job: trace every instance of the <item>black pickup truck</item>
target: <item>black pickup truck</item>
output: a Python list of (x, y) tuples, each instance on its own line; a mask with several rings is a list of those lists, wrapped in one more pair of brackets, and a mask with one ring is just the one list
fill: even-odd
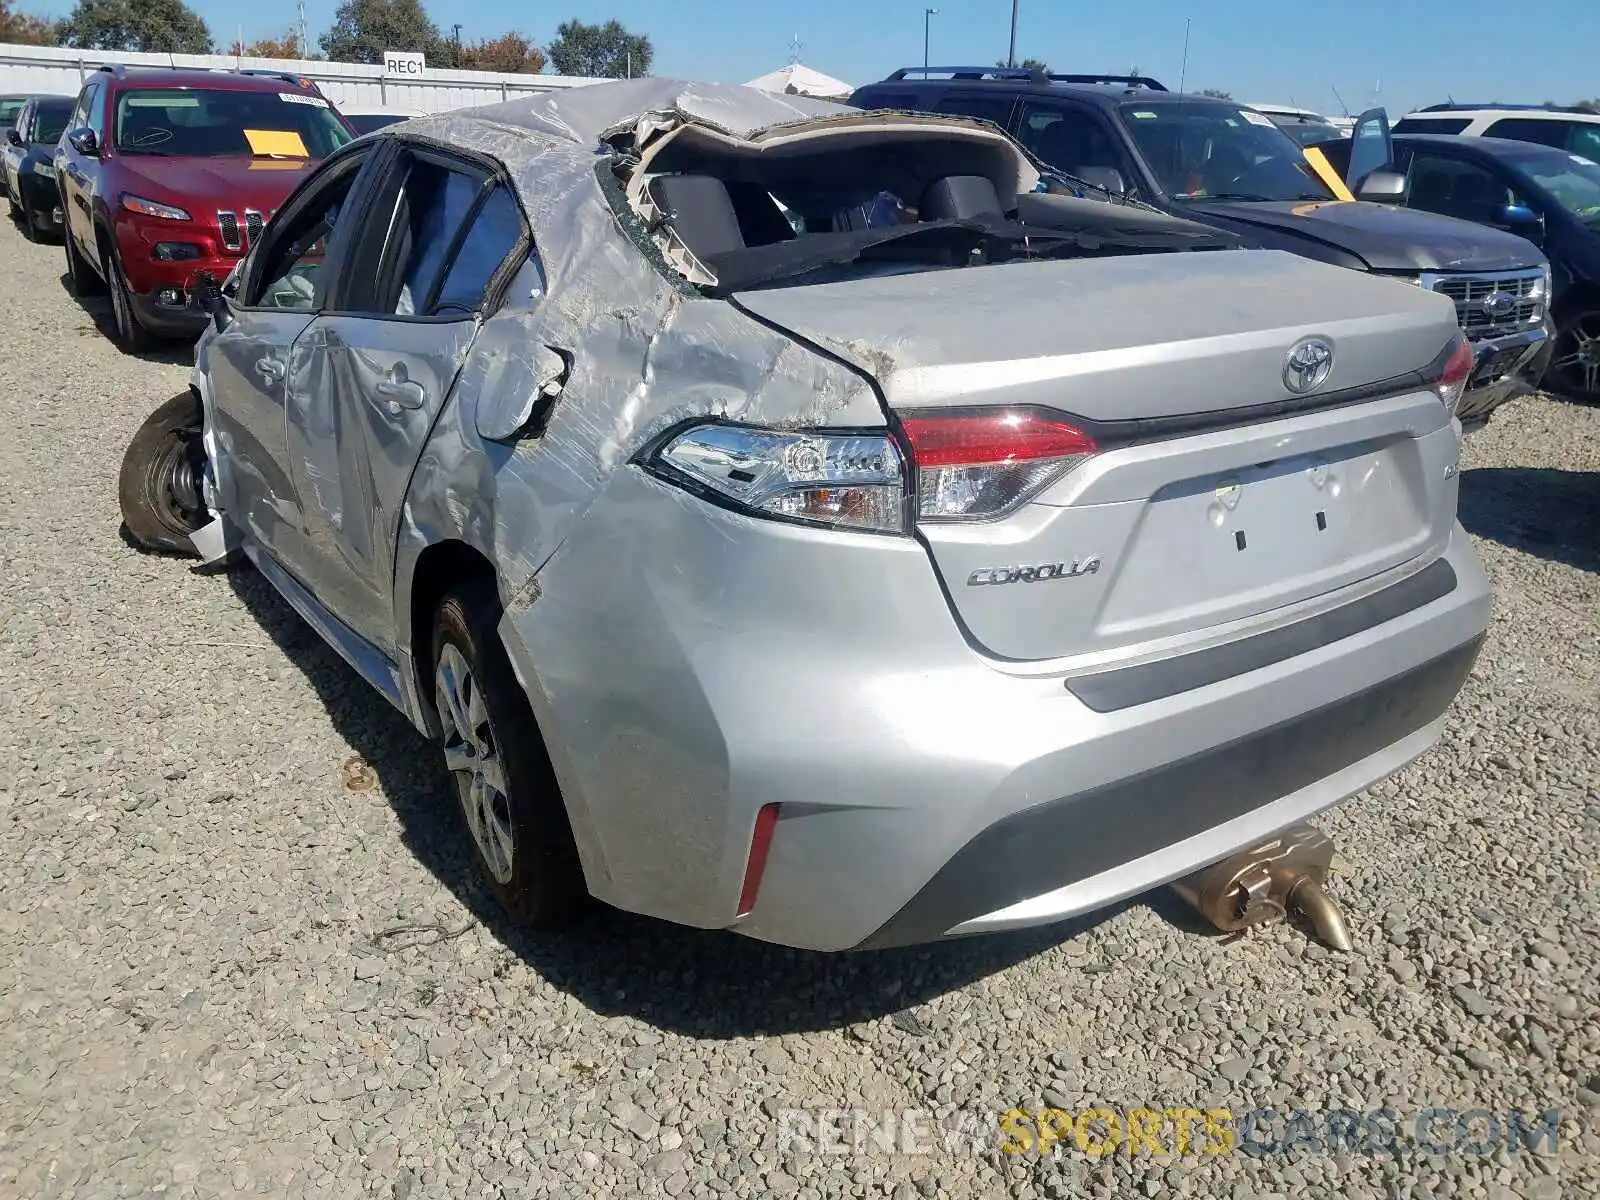
[(858, 88), (849, 101), (858, 108), (964, 114), (998, 124), (1078, 193), (1146, 206), (1234, 232), (1247, 242), (1411, 283), (1450, 296), (1477, 358), (1470, 389), (1458, 410), (1465, 428), (1480, 426), (1501, 403), (1534, 388), (1537, 359), (1551, 331), (1548, 314), (1551, 280), (1549, 262), (1527, 239), (1504, 231), (1398, 206), (1406, 181), (1386, 169), (1393, 158), (1387, 119), (1380, 109), (1361, 114), (1349, 140), (1349, 167), (1343, 180), (1317, 152), (1305, 152), (1265, 115), (1231, 101), (1172, 92), (1149, 77), (1049, 74), (1025, 68), (935, 67), (897, 69), (886, 80)]

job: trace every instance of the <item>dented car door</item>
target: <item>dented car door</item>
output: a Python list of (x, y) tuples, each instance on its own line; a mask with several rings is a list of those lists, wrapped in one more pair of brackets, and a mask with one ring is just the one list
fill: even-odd
[(303, 529), (289, 467), (285, 416), (304, 347), (302, 337), (319, 312), (337, 300), (330, 289), (358, 222), (340, 218), (352, 212), (382, 154), (370, 146), (359, 146), (328, 160), (285, 205), (246, 264), (234, 295), (224, 295), (218, 334), (203, 347), (213, 400), (212, 418), (225, 452), (216, 469), (222, 507), (267, 553), (289, 565), (301, 557), (298, 548)]
[(360, 282), (337, 311), (320, 314), (296, 343), (296, 386), (287, 412), (288, 456), (304, 529), (303, 579), (351, 629), (386, 652), (393, 651), (392, 575), (400, 511), (413, 470), (479, 328), (481, 311), (496, 297), (496, 283), (517, 264), (512, 251), (527, 244), (525, 225), (513, 193), (480, 164), (437, 151), (408, 146), (377, 200), (351, 274)]

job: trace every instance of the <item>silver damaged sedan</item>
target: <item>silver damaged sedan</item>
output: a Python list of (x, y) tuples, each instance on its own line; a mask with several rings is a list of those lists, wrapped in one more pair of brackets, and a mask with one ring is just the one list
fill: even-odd
[(1475, 659), (1490, 612), (1486, 578), (1455, 518), (1460, 427), (1453, 414), (1472, 360), (1447, 299), (1396, 283), (1230, 242), (1225, 235), (1133, 205), (1046, 189), (1032, 160), (991, 124), (657, 79), (585, 87), (386, 127), (333, 155), (283, 204), (215, 295), (189, 388), (150, 417), (128, 449), (119, 486), (127, 529), (141, 545), (221, 563), (243, 554), (356, 671), (441, 747), (483, 875), (514, 917), (548, 925), (591, 896), (629, 911), (826, 951), (892, 945), (1056, 921), (1188, 874), (1365, 789), (1429, 748)]

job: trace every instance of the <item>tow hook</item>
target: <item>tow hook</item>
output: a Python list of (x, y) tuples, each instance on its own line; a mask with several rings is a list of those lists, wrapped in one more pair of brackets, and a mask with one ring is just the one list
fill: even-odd
[(1324, 833), (1310, 825), (1296, 825), (1279, 832), (1274, 837), (1170, 884), (1171, 888), (1220, 931), (1237, 932), (1284, 917), (1291, 909), (1303, 915), (1322, 942), (1337, 950), (1350, 951), (1352, 945), (1342, 912), (1323, 889), (1332, 864), (1334, 844)]

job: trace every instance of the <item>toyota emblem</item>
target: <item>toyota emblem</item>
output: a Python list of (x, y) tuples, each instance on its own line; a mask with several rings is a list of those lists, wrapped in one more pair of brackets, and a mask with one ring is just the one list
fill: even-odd
[(1298, 343), (1289, 350), (1283, 373), (1284, 385), (1292, 392), (1299, 394), (1309, 393), (1325, 383), (1331, 372), (1333, 357), (1333, 348), (1328, 342), (1320, 338), (1306, 338)]

